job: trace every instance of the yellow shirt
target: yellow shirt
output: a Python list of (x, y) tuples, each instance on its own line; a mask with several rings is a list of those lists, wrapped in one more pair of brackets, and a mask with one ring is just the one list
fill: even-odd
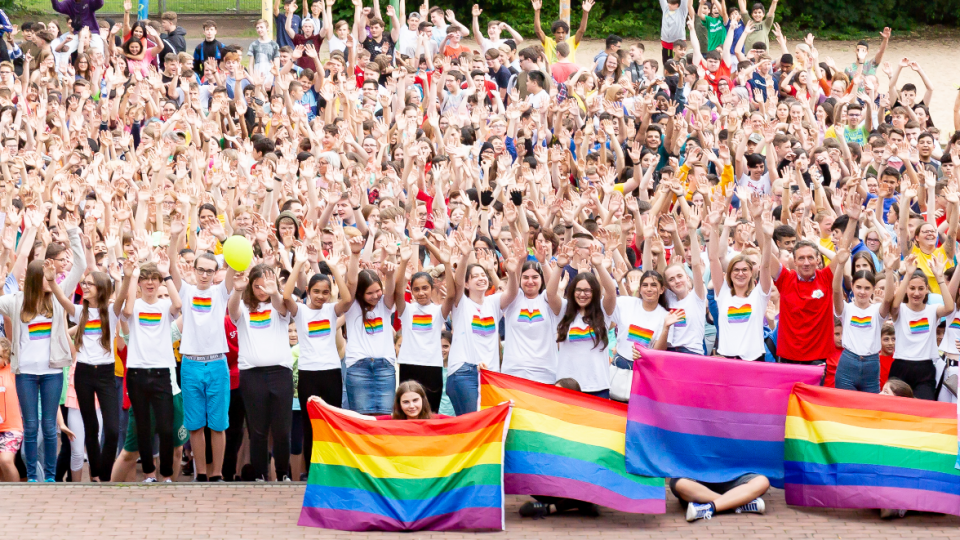
[(931, 293), (937, 294), (941, 294), (940, 288), (929, 266), (929, 261), (939, 253), (946, 262), (944, 270), (948, 269), (954, 266), (953, 258), (947, 257), (943, 246), (937, 248), (930, 254), (925, 254), (915, 242), (911, 252), (916, 256), (917, 264), (917, 268), (921, 270), (928, 278), (928, 285)]
[[(551, 36), (545, 36), (543, 44), (546, 56), (550, 64), (558, 62), (558, 58), (556, 54), (556, 41)], [(572, 63), (576, 63), (576, 52), (579, 45), (576, 41), (576, 36), (574, 35), (569, 37), (564, 41), (570, 46), (570, 53), (566, 60)]]
[[(836, 248), (830, 237), (825, 238), (820, 238), (819, 242), (821, 246), (822, 246), (836, 253)], [(829, 265), (831, 259), (824, 255), (823, 257), (824, 265)]]

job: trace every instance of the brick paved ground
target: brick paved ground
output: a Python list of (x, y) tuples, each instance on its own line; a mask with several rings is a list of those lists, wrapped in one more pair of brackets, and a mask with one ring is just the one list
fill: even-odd
[(517, 510), (526, 497), (507, 496), (507, 530), (502, 533), (416, 533), (412, 534), (348, 533), (296, 527), (302, 497), (303, 485), (249, 484), (193, 485), (181, 483), (173, 485), (113, 485), (105, 487), (78, 484), (30, 485), (0, 484), (0, 510), (4, 517), (0, 532), (4, 539), (54, 540), (217, 539), (380, 539), (463, 538), (544, 539), (561, 538), (648, 539), (656, 538), (713, 539), (818, 539), (955, 538), (960, 534), (960, 518), (927, 514), (912, 514), (901, 520), (881, 522), (876, 512), (806, 509), (785, 506), (782, 491), (774, 490), (766, 496), (768, 515), (723, 515), (706, 522), (686, 524), (675, 500), (670, 497), (666, 516), (640, 516), (604, 510), (600, 519), (563, 516), (534, 521), (519, 518)]

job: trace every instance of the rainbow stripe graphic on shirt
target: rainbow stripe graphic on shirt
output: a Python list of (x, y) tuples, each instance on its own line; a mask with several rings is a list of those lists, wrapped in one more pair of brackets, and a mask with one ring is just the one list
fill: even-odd
[(413, 315), (412, 320), (412, 329), (415, 331), (419, 331), (424, 332), (432, 330), (432, 314), (421, 314), (419, 315)]
[(870, 328), (872, 325), (872, 316), (866, 316), (860, 317), (856, 316), (852, 316), (850, 321), (850, 325), (855, 328)]
[(589, 325), (584, 328), (576, 327), (570, 327), (568, 334), (568, 338), (570, 342), (592, 341), (595, 335), (592, 328)]
[(212, 308), (212, 298), (197, 297), (193, 297), (192, 302), (192, 307), (193, 311), (200, 313), (207, 313), (211, 312)]
[(308, 322), (308, 338), (318, 338), (328, 336), (331, 331), (330, 320), (318, 320)]
[(926, 317), (913, 321), (909, 321), (909, 326), (911, 334), (921, 334), (928, 333), (930, 329), (930, 326), (927, 318)]
[(101, 323), (99, 319), (94, 320), (88, 320), (84, 328), (84, 335), (92, 338), (96, 338), (102, 334), (101, 327)]
[(951, 323), (949, 326), (950, 329), (960, 330), (960, 318), (955, 318)]
[(727, 312), (728, 322), (732, 324), (748, 322), (752, 314), (752, 308), (750, 304), (745, 304), (739, 307), (729, 307)]
[(677, 315), (681, 318), (674, 324), (674, 328), (685, 328), (687, 325), (687, 321), (685, 313), (685, 310), (681, 309), (677, 309), (679, 310), (675, 310)]
[(366, 333), (371, 334), (375, 334), (383, 332), (383, 322), (381, 317), (375, 317), (377, 318), (368, 319), (364, 321), (364, 328)]
[(627, 340), (645, 347), (648, 347), (651, 343), (654, 331), (631, 324), (629, 327), (628, 332)]
[(139, 325), (143, 327), (152, 327), (159, 326), (163, 314), (159, 313), (141, 312), (138, 316)]
[(271, 327), (271, 321), (272, 309), (264, 309), (266, 310), (250, 312), (250, 327), (257, 329), (265, 329)]
[(496, 324), (493, 317), (481, 317), (478, 315), (474, 315), (471, 323), (472, 331), (475, 334), (482, 336), (489, 336), (496, 332)]
[(48, 321), (49, 322), (42, 322), (32, 323), (28, 325), (29, 340), (41, 340), (50, 338), (51, 334), (52, 323)]
[(522, 309), (519, 314), (517, 322), (522, 323), (526, 323), (531, 324), (537, 322), (543, 322), (544, 320), (543, 316), (539, 309), (528, 310), (526, 309)]

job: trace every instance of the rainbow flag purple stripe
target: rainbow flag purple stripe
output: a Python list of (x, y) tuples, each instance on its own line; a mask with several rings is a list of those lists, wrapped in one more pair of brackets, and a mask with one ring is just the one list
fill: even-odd
[(774, 486), (782, 487), (784, 478), (783, 454), (785, 425), (788, 401), (793, 385), (798, 382), (818, 385), (823, 373), (823, 367), (747, 362), (652, 350), (647, 350), (641, 359), (635, 362), (626, 433), (626, 471), (645, 476), (678, 478), (684, 477), (706, 482), (723, 482), (750, 472), (766, 475)]

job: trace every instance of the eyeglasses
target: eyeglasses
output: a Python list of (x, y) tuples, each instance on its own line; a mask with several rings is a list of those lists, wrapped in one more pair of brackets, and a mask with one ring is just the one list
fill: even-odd
[(592, 289), (575, 289), (574, 292), (575, 295), (582, 296), (592, 295)]
[(55, 261), (53, 262), (64, 263), (66, 262), (70, 259), (67, 257), (62, 257), (53, 259)]
[(748, 274), (752, 273), (752, 269), (748, 269), (736, 268), (731, 271), (732, 274)]
[(195, 268), (195, 272), (200, 275), (212, 275), (216, 273), (218, 271), (215, 269), (214, 269)]
[(85, 281), (80, 283), (80, 287), (83, 288), (87, 288), (96, 287), (95, 283), (91, 282), (87, 282)]

